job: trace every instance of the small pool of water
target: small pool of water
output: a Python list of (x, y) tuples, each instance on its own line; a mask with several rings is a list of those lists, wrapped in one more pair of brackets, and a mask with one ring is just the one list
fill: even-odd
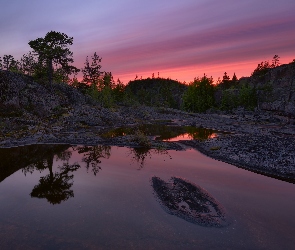
[(143, 133), (148, 136), (154, 136), (156, 140), (170, 141), (189, 140), (197, 139), (199, 140), (203, 140), (216, 137), (223, 132), (215, 130), (205, 128), (201, 127), (187, 126), (169, 126), (162, 124), (145, 124), (135, 127), (124, 127), (118, 128), (101, 133), (101, 136), (105, 138), (110, 138), (127, 135), (131, 135), (135, 133), (135, 131), (139, 131)]
[[(27, 146), (0, 150), (0, 249), (7, 249), (293, 249), (295, 244), (295, 219), (293, 215), (295, 204), (295, 185), (253, 173), (207, 157), (192, 149), (186, 151), (135, 149), (123, 147), (96, 146), (38, 145)], [(197, 199), (201, 202), (199, 206), (193, 201)]]

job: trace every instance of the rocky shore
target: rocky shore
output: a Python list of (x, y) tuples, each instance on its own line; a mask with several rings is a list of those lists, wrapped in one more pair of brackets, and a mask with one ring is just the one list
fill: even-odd
[(98, 109), (89, 105), (76, 107), (70, 110), (63, 110), (63, 114), (53, 119), (39, 120), (29, 115), (20, 117), (1, 118), (0, 148), (33, 144), (52, 144), (93, 145), (97, 144), (133, 147), (147, 146), (142, 144), (141, 138), (136, 135), (115, 136), (106, 138), (102, 136), (102, 132), (119, 127), (131, 127), (135, 130), (141, 124), (152, 124), (159, 123), (176, 126), (191, 126), (208, 128), (228, 133), (218, 133), (217, 137), (204, 140), (190, 140), (174, 142), (154, 140), (153, 136), (147, 136), (143, 139), (148, 141), (148, 147), (178, 150), (183, 150), (190, 146), (211, 157), (258, 173), (274, 177), (295, 183), (295, 123), (293, 119), (260, 111), (252, 112), (241, 110), (229, 113), (221, 113), (195, 114), (172, 109), (141, 106), (133, 107), (118, 107), (114, 109)]

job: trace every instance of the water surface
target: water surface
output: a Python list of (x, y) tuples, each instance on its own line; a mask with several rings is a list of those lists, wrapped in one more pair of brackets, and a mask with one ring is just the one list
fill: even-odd
[(127, 135), (133, 135), (135, 131), (139, 131), (147, 136), (153, 136), (155, 140), (170, 141), (192, 140), (194, 139), (203, 140), (216, 137), (218, 136), (218, 133), (225, 133), (220, 131), (209, 129), (201, 127), (189, 126), (181, 126), (161, 124), (144, 124), (134, 127), (121, 127), (110, 130), (104, 132), (100, 135), (105, 138), (110, 138)]
[[(192, 149), (186, 151), (135, 149), (121, 147), (99, 146), (35, 145), (8, 149), (0, 149), (0, 249), (175, 249), (293, 249), (294, 244), (295, 219), (293, 215), (295, 204), (295, 185), (253, 173), (209, 158)], [(222, 227), (217, 227), (199, 224), (169, 213), (157, 197), (151, 181), (154, 176), (168, 183), (172, 177), (184, 179), (197, 186), (221, 205), (224, 210), (226, 222)]]

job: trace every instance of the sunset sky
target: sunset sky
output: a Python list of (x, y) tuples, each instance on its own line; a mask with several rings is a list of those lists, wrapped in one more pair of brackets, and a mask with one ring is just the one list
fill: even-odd
[(31, 50), (28, 44), (30, 40), (45, 36), (51, 30), (62, 32), (74, 38), (74, 45), (70, 48), (74, 53), (74, 65), (79, 68), (83, 67), (87, 55), (91, 56), (95, 52), (102, 57), (102, 70), (112, 72), (115, 79), (119, 78), (125, 83), (134, 79), (136, 75), (150, 78), (153, 72), (156, 76), (160, 71), (160, 76), (188, 82), (205, 73), (216, 80), (226, 71), (231, 77), (235, 71), (238, 78), (250, 75), (259, 62), (272, 59), (275, 54), (279, 54), (281, 63), (290, 63), (295, 57), (295, 0), (249, 0), (245, 1), (229, 0), (151, 0), (147, 1), (139, 0), (89, 0), (85, 1), (73, 0), (0, 0), (0, 56), (11, 54), (17, 59)]

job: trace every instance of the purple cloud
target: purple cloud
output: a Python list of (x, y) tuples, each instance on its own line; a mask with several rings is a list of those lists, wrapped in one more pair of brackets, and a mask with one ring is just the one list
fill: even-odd
[(131, 0), (121, 1), (117, 0), (101, 1), (88, 0), (86, 4), (76, 0), (70, 2), (53, 0), (47, 3), (42, 1), (33, 0), (28, 4), (20, 0), (3, 2), (0, 12), (0, 57), (4, 54), (11, 54), (18, 58), (29, 51), (28, 41), (43, 36), (50, 30), (60, 31), (74, 37), (74, 44), (72, 48), (77, 66), (82, 67), (86, 57), (96, 52), (103, 58), (102, 65), (104, 70), (113, 72), (116, 77), (121, 77), (125, 82), (137, 75), (150, 76), (152, 72), (163, 72), (162, 76), (168, 76), (188, 81), (192, 80), (194, 76), (201, 75), (206, 71), (207, 75), (222, 76), (224, 71), (235, 71), (239, 75), (249, 75), (259, 61), (271, 59), (274, 54), (279, 54), (283, 62), (289, 62), (294, 55), (295, 31), (295, 19), (294, 14), (295, 2), (290, 0), (263, 0), (257, 1), (251, 0), (242, 2), (231, 0), (220, 1), (214, 0), (187, 0), (139, 1)]

